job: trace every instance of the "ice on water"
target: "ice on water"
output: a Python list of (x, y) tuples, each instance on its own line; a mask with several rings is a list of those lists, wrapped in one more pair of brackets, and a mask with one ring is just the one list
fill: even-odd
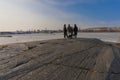
[[(50, 34), (44, 33), (41, 33), (37, 34), (26, 34), (12, 35), (12, 37), (0, 37), (0, 45), (14, 43), (19, 43), (23, 42), (36, 41), (46, 40), (53, 39), (58, 39), (63, 38), (63, 33), (56, 33)], [(120, 40), (120, 33), (79, 33), (78, 36), (78, 38), (96, 38), (100, 39), (104, 41), (114, 42), (118, 42), (119, 44)]]

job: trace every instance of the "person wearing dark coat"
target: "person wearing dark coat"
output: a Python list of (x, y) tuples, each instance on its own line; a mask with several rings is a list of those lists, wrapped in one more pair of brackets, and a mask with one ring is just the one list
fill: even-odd
[(75, 38), (77, 38), (78, 28), (76, 24), (74, 24), (74, 34)]
[(66, 24), (64, 24), (63, 33), (64, 31), (64, 38), (67, 38), (67, 31)]

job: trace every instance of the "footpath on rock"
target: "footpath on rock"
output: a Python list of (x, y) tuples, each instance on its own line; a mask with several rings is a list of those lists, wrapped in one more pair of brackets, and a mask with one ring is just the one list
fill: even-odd
[(89, 39), (82, 38), (78, 39), (60, 39), (52, 40), (40, 41), (24, 43), (12, 44), (0, 46), (0, 80), (120, 80), (120, 48), (114, 45), (106, 43), (97, 39)]

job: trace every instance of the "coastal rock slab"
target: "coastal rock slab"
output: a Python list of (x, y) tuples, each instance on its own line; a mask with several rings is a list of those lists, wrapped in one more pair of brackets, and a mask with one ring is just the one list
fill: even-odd
[(28, 50), (28, 47), (24, 44), (9, 44), (11, 45), (6, 45), (1, 47), (0, 54), (0, 59), (14, 56), (19, 54), (25, 51), (26, 50)]
[(63, 39), (53, 40), (33, 42), (18, 44), (13, 44), (12, 46), (2, 47), (4, 48), (0, 50), (1, 53), (4, 49), (6, 52), (5, 54), (13, 54), (10, 52), (17, 52), (14, 54), (20, 54), (18, 55), (4, 57), (0, 57), (0, 80), (120, 80), (120, 48), (110, 44), (108, 44), (97, 39), (84, 39), (80, 38), (82, 39)]

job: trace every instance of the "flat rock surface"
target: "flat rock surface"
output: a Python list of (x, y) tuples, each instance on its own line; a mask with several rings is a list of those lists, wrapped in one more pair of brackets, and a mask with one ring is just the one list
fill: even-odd
[(11, 44), (3, 46), (0, 46), (0, 80), (120, 80), (120, 48), (110, 44), (108, 44), (97, 39), (84, 39), (80, 38), (82, 39), (64, 39), (52, 40), (44, 41), (32, 42), (15, 44)]

